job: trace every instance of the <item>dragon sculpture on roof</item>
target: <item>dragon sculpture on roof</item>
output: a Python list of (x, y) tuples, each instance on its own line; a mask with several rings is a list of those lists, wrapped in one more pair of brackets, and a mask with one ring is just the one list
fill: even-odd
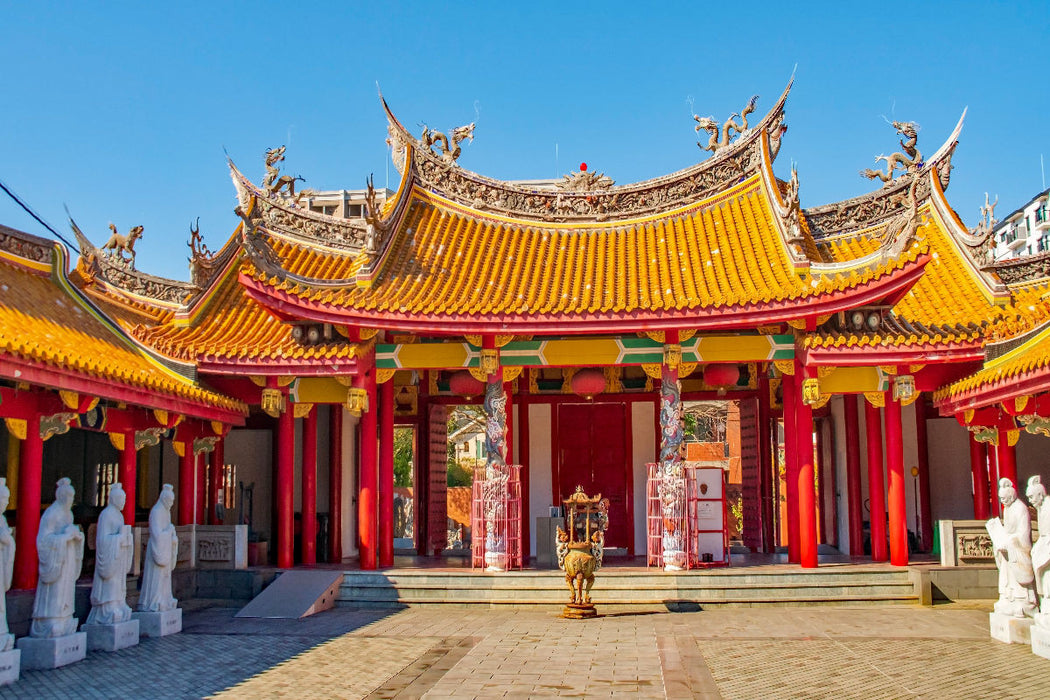
[[(454, 165), (461, 153), (461, 142), (465, 140), (473, 141), (474, 136), (475, 122), (453, 129), (451, 133), (451, 141), (445, 133), (431, 130), (427, 125), (423, 123), (423, 130), (420, 140), (421, 145), (439, 158), (448, 165)], [(440, 146), (440, 152), (434, 153), (434, 145)]]
[[(744, 107), (739, 113), (734, 113), (721, 125), (710, 116), (702, 117), (694, 114), (693, 117), (697, 124), (695, 128), (696, 132), (706, 131), (710, 134), (707, 146), (698, 140), (697, 144), (701, 149), (710, 151), (714, 153), (728, 145), (733, 137), (733, 132), (740, 134), (747, 131), (749, 127), (747, 116), (754, 111), (760, 95), (753, 95)], [(737, 116), (741, 118), (741, 123), (737, 124), (734, 120)]]
[(913, 122), (892, 121), (892, 125), (898, 135), (904, 136), (907, 140), (899, 140), (903, 152), (897, 152), (888, 156), (881, 154), (875, 158), (875, 162), (886, 161), (886, 172), (869, 168), (860, 171), (861, 175), (868, 179), (879, 179), (885, 184), (894, 179), (896, 169), (901, 168), (904, 173), (913, 173), (922, 167), (922, 154), (916, 147), (919, 125)]

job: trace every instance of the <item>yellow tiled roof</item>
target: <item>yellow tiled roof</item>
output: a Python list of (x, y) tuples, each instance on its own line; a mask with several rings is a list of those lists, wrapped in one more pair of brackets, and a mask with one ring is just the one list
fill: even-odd
[(201, 387), (167, 369), (124, 340), (48, 275), (35, 273), (5, 262), (0, 262), (0, 288), (3, 292), (0, 308), (0, 354), (60, 369), (71, 370), (89, 377), (179, 398), (200, 404), (244, 413), (248, 411), (241, 402)]
[[(823, 333), (808, 336), (804, 342), (806, 347), (894, 346), (982, 342), (992, 329), (1007, 336), (1026, 331), (1043, 316), (1044, 312), (1038, 309), (1033, 298), (1038, 292), (1031, 290), (1015, 295), (1014, 303), (1003, 306), (993, 303), (961, 255), (936, 217), (929, 215), (916, 233), (929, 247), (931, 259), (922, 276), (906, 295), (893, 308), (893, 316), (900, 331), (878, 334)], [(846, 237), (826, 239), (820, 243), (822, 253), (836, 261), (855, 260), (876, 251), (885, 228), (884, 224), (874, 229)]]
[[(253, 279), (313, 302), (379, 314), (420, 314), (432, 316), (606, 314), (714, 309), (811, 298), (861, 285), (915, 261), (921, 251), (914, 247), (889, 263), (818, 278), (796, 272), (788, 257), (760, 177), (756, 175), (714, 198), (661, 216), (610, 225), (595, 224), (538, 226), (534, 223), (483, 215), (417, 189), (376, 282), (368, 290), (347, 285), (339, 288), (309, 287), (258, 271)], [(277, 241), (274, 247), (286, 270), (316, 279), (339, 279), (354, 275), (356, 261)]]
[[(165, 355), (176, 359), (195, 362), (234, 362), (263, 363), (279, 361), (312, 362), (354, 357), (355, 345), (348, 343), (330, 343), (308, 346), (292, 339), (290, 326), (274, 316), (247, 295), (234, 273), (223, 277), (207, 298), (201, 301), (208, 306), (189, 326), (179, 327), (170, 322), (154, 326), (137, 326), (132, 329), (133, 334), (144, 343)], [(247, 270), (254, 272), (252, 265), (245, 265)]]
[(1044, 333), (1044, 337), (1035, 340), (1032, 345), (1007, 354), (996, 360), (989, 361), (981, 370), (939, 390), (935, 394), (934, 398), (939, 401), (972, 392), (997, 386), (1008, 382), (1012, 384), (1026, 375), (1035, 371), (1047, 368), (1050, 364), (1050, 333)]

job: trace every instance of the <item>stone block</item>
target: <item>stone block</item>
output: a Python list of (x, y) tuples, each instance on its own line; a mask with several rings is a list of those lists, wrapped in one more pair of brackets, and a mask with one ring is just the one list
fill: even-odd
[(139, 635), (146, 637), (160, 637), (181, 632), (182, 626), (182, 608), (177, 608), (171, 611), (157, 612), (134, 612), (132, 616), (139, 624)]
[(1030, 630), (1032, 649), (1033, 653), (1044, 658), (1050, 659), (1050, 629), (1037, 625), (1033, 625)]
[(990, 626), (990, 634), (992, 638), (1005, 643), (1032, 644), (1031, 631), (1033, 620), (1029, 618), (1018, 618), (993, 612), (989, 614)]
[(87, 634), (88, 650), (93, 651), (112, 651), (136, 645), (139, 641), (139, 620), (132, 619), (121, 623), (109, 624), (86, 624), (81, 626), (81, 631)]
[(45, 638), (24, 637), (17, 640), (17, 647), (22, 653), (22, 667), (27, 670), (46, 669), (53, 669), (79, 661), (85, 658), (87, 650), (87, 635), (82, 631), (61, 637)]
[(10, 651), (0, 652), (0, 685), (5, 685), (13, 683), (19, 679), (21, 650), (17, 649), (11, 649)]

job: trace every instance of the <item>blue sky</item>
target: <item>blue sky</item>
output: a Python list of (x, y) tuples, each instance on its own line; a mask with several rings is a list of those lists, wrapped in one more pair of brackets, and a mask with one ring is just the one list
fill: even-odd
[[(139, 270), (187, 280), (188, 226), (198, 216), (208, 246), (217, 250), (236, 227), (234, 192), (224, 163), (224, 146), (241, 169), (259, 180), (265, 148), (287, 143), (286, 173), (302, 175), (314, 189), (360, 188), (370, 172), (378, 184), (397, 181), (385, 147), (385, 121), (376, 96), (377, 80), (400, 120), (417, 132), (422, 121), (439, 131), (477, 120), (476, 140), (459, 159), (462, 166), (489, 176), (508, 179), (551, 177), (574, 170), (582, 160), (622, 184), (671, 172), (709, 155), (696, 147), (692, 112), (723, 119), (758, 93), (757, 118), (773, 104), (797, 64), (796, 82), (787, 106), (788, 134), (774, 170), (785, 179), (794, 160), (799, 170), (803, 206), (814, 206), (864, 193), (875, 187), (856, 173), (896, 147), (895, 135), (882, 116), (919, 122), (921, 151), (931, 154), (947, 137), (965, 106), (969, 107), (948, 198), (970, 226), (986, 191), (1000, 195), (999, 215), (1024, 204), (1041, 189), (1040, 154), (1050, 163), (1050, 13), (1045, 2), (824, 4), (577, 2), (495, 4), (385, 3), (22, 3), (2, 2), (0, 17), (0, 178), (65, 235), (64, 203), (96, 244), (104, 242), (110, 220), (122, 231), (141, 223), (146, 233), (137, 248)], [(44, 236), (46, 231), (3, 196), (0, 223)]]

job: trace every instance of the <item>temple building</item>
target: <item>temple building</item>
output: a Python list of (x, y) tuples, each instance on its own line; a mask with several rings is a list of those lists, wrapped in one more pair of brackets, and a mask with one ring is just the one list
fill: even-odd
[[(1035, 471), (1050, 424), (1050, 268), (1022, 260), (992, 263), (992, 216), (968, 229), (945, 198), (963, 120), (933, 153), (920, 154), (914, 125), (894, 122), (903, 151), (887, 157), (886, 170), (865, 172), (879, 188), (843, 202), (803, 207), (799, 174), (777, 168), (790, 85), (762, 118), (748, 122), (755, 98), (742, 111), (741, 123), (696, 118), (710, 155), (682, 171), (625, 186), (584, 168), (557, 181), (503, 182), (462, 168), (459, 148), (475, 127), (411, 135), (383, 100), (392, 155), (400, 177), (395, 191), (295, 192), (295, 179), (279, 173), (283, 148), (268, 153), (266, 180), (258, 185), (229, 163), (241, 223), (220, 249), (211, 252), (193, 230), (190, 282), (167, 280), (134, 269), (134, 234), (98, 247), (73, 224), (81, 256), (74, 262), (61, 244), (0, 227), (0, 411), (18, 533), (15, 587), (30, 587), (36, 578), (35, 527), (53, 480), (70, 475), (85, 504), (107, 483), (120, 480), (129, 494), (125, 521), (141, 520), (163, 482), (175, 484), (178, 524), (249, 522), (279, 568), (325, 560), (367, 569), (393, 566), (396, 540), (422, 557), (440, 554), (468, 531), (474, 557), (499, 570), (524, 566), (550, 543), (538, 541), (536, 524), (580, 487), (609, 499), (606, 547), (663, 566), (690, 567), (702, 536), (691, 537), (690, 497), (682, 406), (703, 401), (732, 402), (738, 445), (740, 540), (752, 552), (786, 550), (788, 561), (816, 568), (820, 545), (904, 567), (911, 552), (932, 550), (935, 520), (987, 517), (997, 509), (996, 478), (1024, 479)], [(473, 502), (449, 480), (449, 413), (461, 405), (481, 405), (485, 434), (452, 445), (473, 459)], [(396, 429), (411, 429), (410, 458), (395, 458)]]

